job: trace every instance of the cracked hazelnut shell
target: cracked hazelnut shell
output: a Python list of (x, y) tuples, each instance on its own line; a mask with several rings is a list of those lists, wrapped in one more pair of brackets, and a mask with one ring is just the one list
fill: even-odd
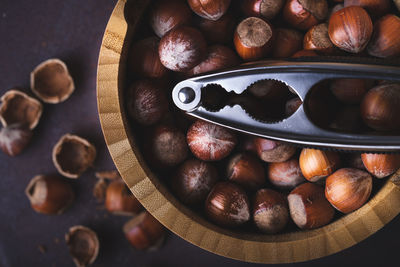
[(14, 124), (3, 128), (0, 131), (0, 147), (4, 153), (10, 156), (15, 156), (21, 153), (24, 149), (29, 143), (33, 134), (33, 132), (27, 127), (24, 125)]
[(31, 180), (25, 190), (25, 193), (28, 198), (33, 209), (37, 212), (45, 214), (61, 214), (65, 209), (69, 207), (72, 202), (74, 198), (74, 192), (71, 186), (68, 182), (57, 176), (45, 175), (37, 175)]
[(45, 61), (40, 64), (32, 71), (31, 76), (31, 88), (34, 93), (44, 102), (52, 104), (56, 104), (64, 101), (68, 99), (75, 89), (74, 82), (71, 76), (65, 63), (58, 59), (50, 59)]
[(76, 135), (66, 134), (61, 137), (54, 147), (52, 153), (52, 159), (55, 166), (59, 173), (64, 176), (70, 178), (75, 179), (79, 177), (84, 171), (92, 165), (95, 159), (96, 155), (96, 150), (94, 146), (86, 140)]
[(11, 124), (15, 124), (28, 125), (29, 129), (34, 129), (37, 125), (39, 121), (42, 114), (43, 108), (42, 104), (37, 100), (20, 91), (16, 90), (9, 90), (1, 97), (0, 116), (0, 120), (4, 127), (5, 127)]
[(78, 225), (70, 228), (68, 232), (65, 236), (66, 242), (73, 260), (77, 267), (83, 267), (92, 264), (96, 259), (98, 255), (100, 245), (97, 234), (92, 230), (84, 226)]

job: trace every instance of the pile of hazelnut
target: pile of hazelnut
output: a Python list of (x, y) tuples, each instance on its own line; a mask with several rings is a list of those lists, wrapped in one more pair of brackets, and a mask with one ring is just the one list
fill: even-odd
[[(399, 1), (381, 0), (247, 0), (240, 1), (219, 0), (155, 0), (144, 17), (151, 30), (138, 33), (139, 39), (133, 43), (128, 56), (128, 77), (130, 84), (125, 93), (125, 104), (134, 134), (148, 165), (169, 188), (180, 201), (214, 223), (229, 228), (240, 226), (240, 230), (274, 234), (285, 230), (316, 228), (330, 223), (337, 214), (346, 214), (358, 209), (370, 198), (373, 187), (377, 180), (391, 175), (400, 168), (400, 155), (343, 153), (313, 149), (297, 149), (289, 144), (241, 134), (207, 122), (190, 118), (176, 109), (172, 103), (171, 90), (176, 83), (191, 76), (236, 66), (243, 62), (266, 59), (326, 55), (396, 58), (400, 56), (400, 19), (395, 5)], [(365, 132), (381, 131), (399, 133), (400, 126), (400, 85), (381, 81), (368, 81), (356, 79), (339, 79), (318, 84), (310, 97), (308, 112), (316, 124), (338, 131)], [(294, 113), (303, 102), (284, 85), (275, 81), (262, 81), (251, 86), (245, 95), (230, 99), (219, 99), (218, 90), (209, 92), (210, 105), (223, 101), (227, 104), (235, 103), (258, 115), (281, 119)], [(339, 114), (327, 114), (331, 105)]]

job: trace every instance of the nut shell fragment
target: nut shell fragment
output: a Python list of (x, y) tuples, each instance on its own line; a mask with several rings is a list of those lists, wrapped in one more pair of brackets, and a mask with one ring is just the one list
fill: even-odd
[(92, 165), (95, 159), (96, 155), (96, 150), (94, 146), (85, 139), (78, 136), (69, 134), (64, 134), (56, 144), (53, 149), (52, 156), (53, 162), (55, 166), (59, 173), (66, 177), (75, 179), (79, 177), (84, 171)]
[(41, 116), (43, 108), (41, 103), (37, 100), (20, 91), (12, 89), (8, 91), (1, 97), (0, 114), (0, 120), (4, 127), (13, 124), (27, 125), (31, 130), (35, 128), (38, 123)]
[(58, 59), (50, 59), (43, 62), (36, 67), (31, 73), (31, 88), (34, 93), (43, 101), (47, 103), (56, 104), (65, 101), (72, 94), (75, 89), (74, 81), (70, 75), (67, 67), (65, 63)]
[(96, 233), (92, 230), (84, 226), (77, 225), (79, 226), (74, 226), (70, 228), (68, 233), (65, 235), (65, 239), (74, 262), (77, 267), (81, 267), (86, 266), (93, 263), (97, 257), (99, 250), (99, 241)]

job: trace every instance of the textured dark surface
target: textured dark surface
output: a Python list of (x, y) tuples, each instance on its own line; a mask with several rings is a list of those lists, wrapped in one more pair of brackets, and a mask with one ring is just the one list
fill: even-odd
[[(93, 266), (254, 266), (214, 255), (192, 245), (172, 234), (168, 238), (165, 245), (160, 251), (150, 253), (138, 252), (131, 248), (123, 236), (121, 230), (122, 224), (129, 218), (109, 216), (92, 197), (91, 191), (95, 182), (94, 171), (113, 169), (113, 164), (104, 143), (97, 115), (95, 86), (97, 57), (104, 29), (116, 0), (75, 0), (63, 1), (41, 0), (33, 1), (11, 0), (0, 0), (0, 94), (16, 86), (29, 93), (29, 73), (39, 62), (52, 57), (58, 57), (64, 60), (70, 68), (76, 83), (76, 90), (69, 100), (59, 105), (44, 105), (44, 113), (35, 133), (31, 145), (18, 157), (10, 158), (0, 152), (0, 266), (73, 266), (64, 241), (64, 234), (70, 226), (78, 224), (89, 226), (97, 232), (101, 241), (100, 255)], [(70, 181), (74, 188), (77, 196), (73, 205), (65, 214), (57, 216), (47, 216), (35, 213), (31, 208), (24, 194), (24, 190), (30, 179), (37, 174), (57, 173), (51, 161), (51, 150), (61, 135), (68, 132), (77, 134), (85, 137), (95, 144), (98, 150), (98, 155), (94, 168), (75, 181)], [(375, 235), (353, 247), (335, 255), (306, 263), (299, 264), (296, 266), (358, 266), (362, 265), (397, 266), (400, 230), (400, 218), (396, 217), (393, 221)], [(48, 250), (43, 254), (39, 250), (38, 245), (44, 245)]]

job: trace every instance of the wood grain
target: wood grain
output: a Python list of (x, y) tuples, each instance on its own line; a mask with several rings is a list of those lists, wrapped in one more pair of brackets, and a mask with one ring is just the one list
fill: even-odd
[[(97, 94), (99, 115), (106, 142), (111, 155), (121, 175), (133, 193), (141, 202), (146, 209), (171, 231), (188, 241), (211, 252), (227, 257), (244, 261), (262, 263), (285, 263), (305, 261), (322, 257), (332, 254), (347, 248), (361, 241), (377, 231), (396, 216), (400, 211), (400, 171), (393, 175), (383, 187), (368, 203), (358, 210), (324, 227), (310, 231), (302, 231), (277, 235), (248, 234), (240, 233), (220, 228), (210, 223), (181, 204), (176, 199), (158, 179), (151, 172), (143, 160), (133, 137), (129, 129), (121, 102), (122, 91), (125, 86), (125, 78), (126, 52), (135, 28), (150, 0), (130, 1), (120, 0), (117, 4), (107, 26), (100, 52), (98, 68)], [(129, 25), (125, 19), (124, 12), (129, 18)], [(131, 7), (125, 11), (125, 6)]]

